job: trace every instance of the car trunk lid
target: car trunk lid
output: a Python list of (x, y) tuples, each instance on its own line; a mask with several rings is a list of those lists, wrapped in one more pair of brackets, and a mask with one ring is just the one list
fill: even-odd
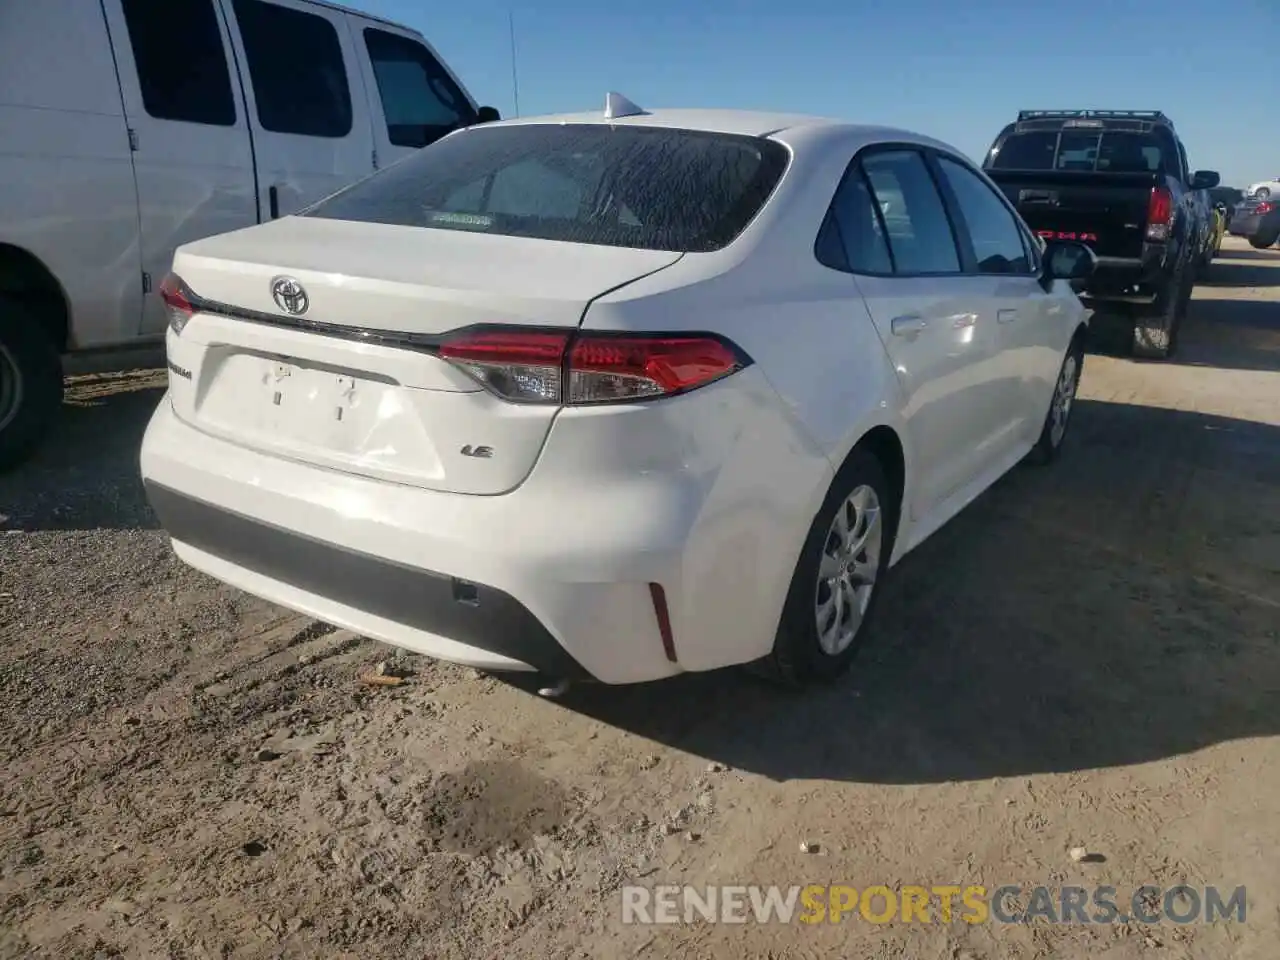
[(450, 331), (481, 324), (515, 324), (532, 327), (577, 327), (591, 299), (677, 262), (677, 253), (335, 220), (289, 218), (187, 245), (175, 255), (174, 272), (192, 293), (195, 310), (180, 335), (169, 334), (171, 396), (176, 414), (203, 431), (271, 454), (348, 472), (432, 489), (473, 494), (501, 494), (519, 485), (533, 466), (558, 407), (507, 403), (486, 391), (464, 371), (433, 354), (433, 347)]

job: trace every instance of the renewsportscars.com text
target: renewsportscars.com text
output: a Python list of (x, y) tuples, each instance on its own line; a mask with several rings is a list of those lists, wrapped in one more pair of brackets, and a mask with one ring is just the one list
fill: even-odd
[(622, 923), (633, 924), (727, 923), (834, 924), (845, 922), (888, 923), (925, 923), (1012, 924), (1039, 921), (1064, 924), (1155, 923), (1166, 921), (1181, 924), (1246, 920), (1246, 890), (1242, 885), (1225, 893), (1216, 887), (1180, 885), (1167, 888), (1144, 884), (1125, 897), (1113, 886), (1061, 887), (1006, 885), (990, 889), (977, 885), (888, 886), (812, 885), (783, 887), (746, 885), (622, 887)]

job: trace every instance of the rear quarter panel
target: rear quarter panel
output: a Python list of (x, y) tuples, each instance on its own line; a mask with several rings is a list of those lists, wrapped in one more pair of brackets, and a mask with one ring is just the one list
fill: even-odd
[[(768, 653), (801, 547), (836, 472), (858, 440), (876, 425), (891, 425), (903, 439), (911, 478), (909, 446), (901, 430), (901, 396), (897, 381), (852, 277), (820, 266), (813, 254), (814, 241), (834, 190), (857, 145), (852, 143), (789, 170), (774, 196), (740, 238), (721, 252), (685, 255), (679, 262), (595, 301), (585, 314), (585, 329), (687, 332), (710, 331), (729, 337), (753, 359), (752, 408), (747, 419), (722, 425), (739, 433), (728, 449), (697, 522), (686, 559), (681, 623), (697, 637), (737, 637), (735, 650), (757, 657)], [(712, 663), (726, 651), (708, 650), (688, 654)], [(698, 596), (734, 596), (734, 604), (698, 602)], [(743, 623), (752, 624), (749, 637), (742, 637)]]

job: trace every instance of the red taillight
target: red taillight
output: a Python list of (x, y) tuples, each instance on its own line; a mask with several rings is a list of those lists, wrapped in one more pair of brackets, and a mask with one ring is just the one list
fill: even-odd
[(667, 396), (695, 389), (735, 372), (746, 364), (746, 359), (733, 345), (710, 335), (617, 335), (511, 329), (483, 329), (463, 332), (447, 338), (439, 349), (440, 356), (468, 372), (494, 394), (514, 402), (582, 404), (618, 402)]
[(1167, 187), (1154, 187), (1151, 192), (1148, 209), (1146, 235), (1148, 240), (1163, 241), (1168, 240), (1173, 214), (1173, 198)]
[(192, 302), (194, 296), (182, 279), (175, 274), (170, 273), (161, 282), (158, 292), (165, 306), (169, 325), (179, 335), (194, 312)]
[(704, 385), (736, 371), (742, 364), (737, 353), (718, 339), (698, 336), (647, 337), (643, 336), (611, 337), (583, 336), (574, 341), (570, 358), (569, 403), (605, 402), (679, 393)]
[(1259, 202), (1253, 212), (1260, 215), (1270, 214), (1276, 207), (1275, 203), (1268, 202)]

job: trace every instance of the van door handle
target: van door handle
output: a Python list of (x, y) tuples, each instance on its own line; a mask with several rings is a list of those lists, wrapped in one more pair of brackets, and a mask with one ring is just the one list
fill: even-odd
[(1018, 311), (1016, 308), (998, 309), (997, 317), (997, 321), (1002, 324), (1012, 322), (1017, 319)]
[(921, 332), (927, 327), (927, 320), (919, 315), (904, 315), (892, 319), (890, 325), (893, 336), (907, 336)]
[(269, 211), (271, 219), (277, 219), (279, 216), (279, 194), (278, 187), (274, 184), (269, 187)]

